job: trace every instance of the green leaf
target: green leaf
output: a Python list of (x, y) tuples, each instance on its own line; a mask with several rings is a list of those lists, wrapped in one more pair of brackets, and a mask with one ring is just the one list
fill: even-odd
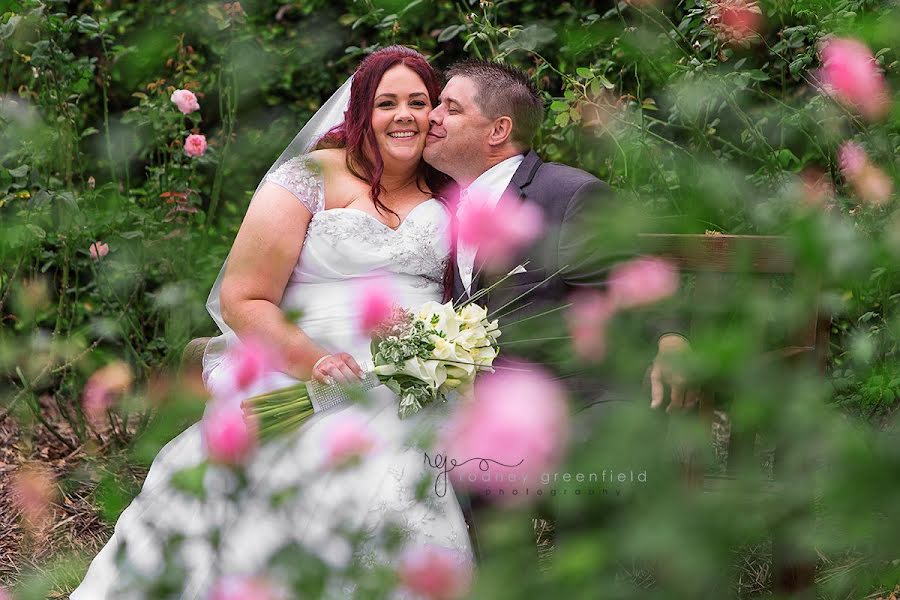
[(550, 108), (551, 112), (561, 112), (569, 110), (569, 106), (565, 101), (556, 100), (551, 103)]
[(32, 234), (36, 239), (41, 240), (46, 239), (47, 235), (45, 230), (38, 226), (33, 224), (27, 224), (26, 227)]
[(95, 134), (99, 132), (99, 130), (95, 128), (91, 127), (87, 128), (81, 132), (81, 138), (84, 138)]
[(172, 486), (176, 489), (192, 495), (202, 500), (206, 499), (206, 493), (203, 481), (208, 468), (208, 463), (205, 462), (198, 465), (177, 471), (171, 477), (170, 481)]
[(557, 126), (561, 127), (565, 127), (569, 123), (570, 117), (568, 112), (563, 112), (558, 114), (555, 121)]
[(27, 175), (29, 169), (29, 165), (21, 165), (14, 169), (8, 170), (10, 175), (15, 178), (23, 177)]
[(465, 25), (455, 25), (446, 28), (441, 32), (437, 39), (438, 42), (441, 43), (448, 41), (456, 37), (460, 33), (466, 30)]
[(576, 70), (576, 74), (580, 77), (587, 79), (594, 77), (592, 70), (588, 68), (584, 67), (578, 67)]

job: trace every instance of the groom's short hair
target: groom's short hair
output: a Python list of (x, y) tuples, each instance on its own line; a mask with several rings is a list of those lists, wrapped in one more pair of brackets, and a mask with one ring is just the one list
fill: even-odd
[(524, 149), (530, 149), (534, 137), (541, 125), (544, 117), (544, 105), (535, 83), (526, 73), (518, 69), (490, 61), (477, 59), (470, 59), (452, 65), (446, 72), (447, 79), (457, 76), (469, 78), (475, 83), (477, 89), (475, 100), (482, 113), (491, 120), (503, 116), (508, 116), (514, 121), (511, 136), (512, 141)]

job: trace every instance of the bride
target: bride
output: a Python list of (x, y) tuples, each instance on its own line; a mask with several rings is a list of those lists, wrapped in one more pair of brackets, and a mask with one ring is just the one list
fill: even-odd
[[(389, 279), (395, 301), (411, 309), (442, 297), (449, 252), (449, 212), (432, 191), (440, 187), (441, 176), (422, 161), (430, 109), (438, 103), (439, 78), (423, 56), (407, 48), (392, 45), (367, 57), (349, 80), (309, 122), (275, 164), (256, 191), (208, 305), (223, 334), (211, 341), (204, 356), (204, 382), (212, 392), (235, 376), (228, 349), (247, 336), (266, 340), (285, 360), (281, 370), (266, 373), (247, 397), (313, 378), (323, 383), (357, 381), (370, 358), (369, 343), (356, 330), (359, 285), (376, 277)], [(373, 568), (391, 561), (384, 542), (399, 530), (403, 548), (443, 546), (463, 564), (473, 560), (466, 525), (454, 494), (416, 494), (434, 473), (423, 460), (420, 436), (441, 424), (444, 407), (431, 406), (408, 419), (397, 418), (397, 398), (383, 386), (372, 391), (365, 402), (344, 404), (315, 415), (296, 432), (262, 446), (245, 467), (246, 486), (235, 486), (235, 474), (220, 466), (205, 471), (203, 500), (179, 489), (170, 482), (172, 475), (203, 463), (207, 457), (197, 423), (169, 443), (156, 457), (140, 494), (119, 518), (112, 538), (96, 557), (71, 600), (142, 598), (204, 598), (222, 576), (265, 576), (277, 580), (284, 574), (267, 569), (288, 551), (302, 557), (303, 570), (321, 564), (324, 575), (312, 594), (348, 598), (355, 586), (345, 575), (353, 564)], [(366, 424), (377, 438), (377, 451), (353, 467), (339, 470), (323, 468), (325, 435), (336, 420), (351, 417)], [(400, 588), (390, 597), (404, 597)]]

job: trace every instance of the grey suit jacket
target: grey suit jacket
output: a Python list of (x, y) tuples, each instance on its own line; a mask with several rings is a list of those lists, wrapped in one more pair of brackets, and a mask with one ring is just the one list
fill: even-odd
[[(609, 186), (587, 172), (561, 164), (544, 162), (531, 150), (518, 168), (500, 202), (520, 202), (527, 199), (543, 211), (545, 231), (541, 238), (518, 255), (512, 265), (528, 261), (527, 272), (514, 275), (477, 301), (500, 315), (504, 358), (514, 355), (549, 367), (565, 380), (576, 405), (587, 405), (607, 399), (611, 388), (609, 384), (586, 369), (564, 372), (557, 368), (562, 362), (560, 352), (571, 352), (571, 345), (565, 339), (546, 340), (567, 335), (562, 310), (540, 318), (534, 316), (567, 303), (571, 293), (578, 288), (604, 288), (609, 265), (622, 257), (592, 255), (592, 233), (588, 227), (591, 214), (596, 214), (614, 200)], [(472, 293), (489, 286), (500, 277), (483, 274), (479, 269), (472, 283)], [(467, 297), (457, 269), (453, 267), (453, 297), (458, 300)]]

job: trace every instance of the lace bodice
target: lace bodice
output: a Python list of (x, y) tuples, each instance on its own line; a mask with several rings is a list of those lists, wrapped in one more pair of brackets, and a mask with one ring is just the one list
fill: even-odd
[[(292, 193), (312, 214), (300, 259), (292, 281), (316, 280), (328, 267), (338, 265), (343, 276), (358, 276), (380, 270), (420, 277), (432, 283), (441, 283), (449, 256), (449, 214), (438, 200), (430, 199), (415, 207), (397, 229), (392, 229), (369, 214), (354, 208), (325, 209), (323, 176), (313, 161), (304, 155), (288, 160), (266, 177), (266, 181), (279, 185)], [(427, 283), (421, 281), (419, 287), (426, 287)]]

